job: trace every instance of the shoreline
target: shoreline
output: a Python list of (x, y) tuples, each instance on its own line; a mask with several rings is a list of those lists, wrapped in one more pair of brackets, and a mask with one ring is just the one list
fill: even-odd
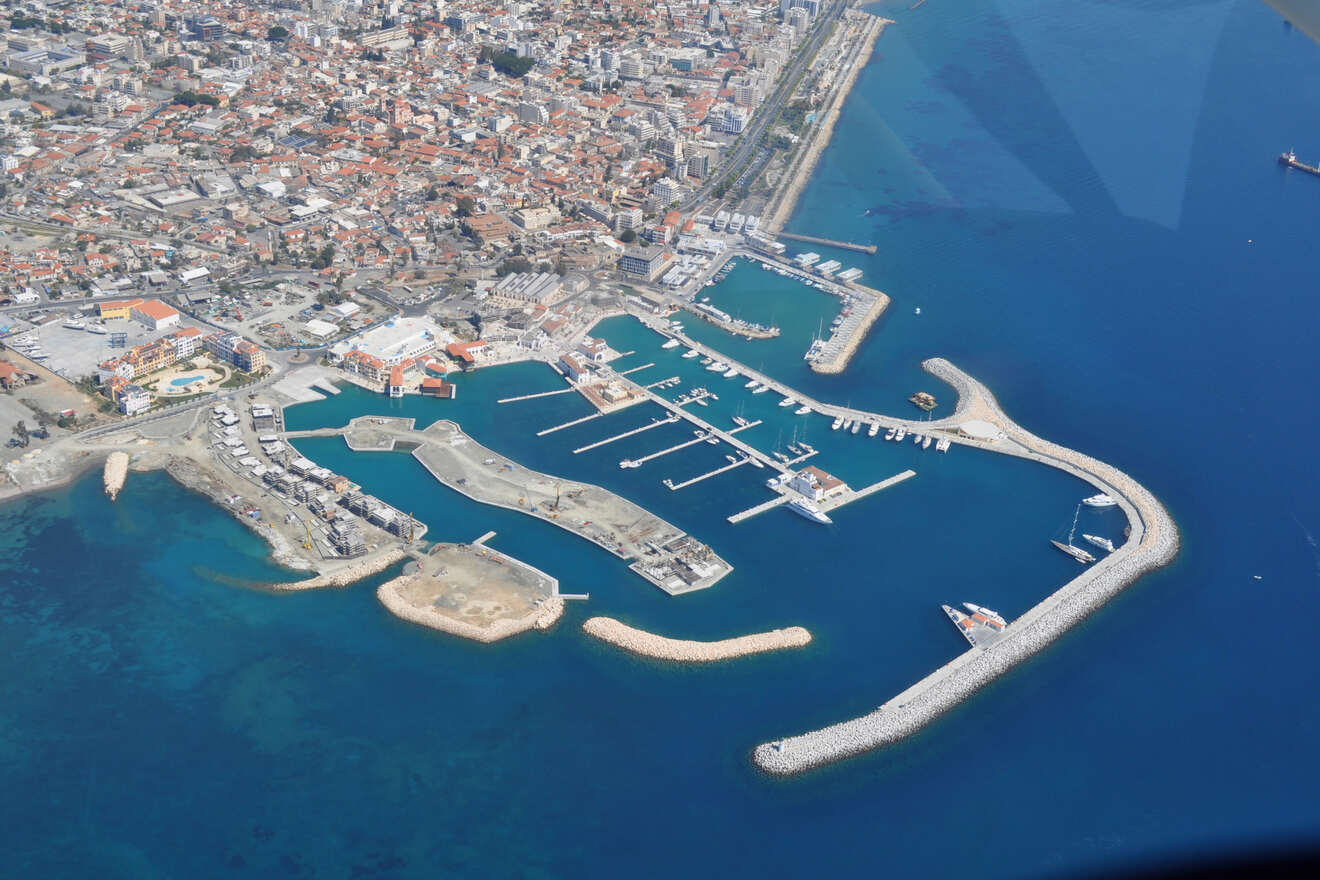
[(377, 598), (392, 614), (403, 620), (445, 633), (483, 643), (492, 643), (533, 629), (548, 630), (561, 618), (565, 608), (565, 600), (559, 596), (548, 597), (534, 610), (521, 618), (498, 620), (488, 627), (482, 627), (444, 615), (435, 610), (416, 608), (397, 592), (397, 583), (402, 579), (396, 578), (381, 585), (377, 590)]
[(850, 65), (847, 73), (835, 87), (821, 123), (802, 152), (785, 172), (783, 178), (787, 185), (780, 191), (768, 216), (761, 221), (760, 229), (767, 235), (774, 235), (785, 225), (812, 176), (822, 154), (832, 139), (834, 129), (845, 102), (863, 68), (869, 63), (876, 43), (888, 25), (897, 23), (891, 20), (872, 16), (864, 46), (858, 48), (854, 63)]
[(813, 638), (804, 627), (796, 626), (709, 642), (668, 638), (629, 626), (615, 619), (606, 617), (592, 617), (582, 624), (583, 631), (600, 640), (637, 655), (658, 659), (687, 663), (701, 663), (716, 662), (755, 654), (806, 646)]
[(1146, 573), (1166, 565), (1177, 556), (1180, 540), (1177, 526), (1155, 496), (1129, 476), (1110, 465), (1042, 439), (1010, 421), (989, 389), (944, 359), (931, 359), (922, 364), (928, 372), (954, 386), (960, 397), (953, 418), (971, 411), (990, 416), (1006, 435), (996, 442), (976, 442), (972, 445), (1054, 466), (1088, 480), (1118, 498), (1133, 530), (1130, 538), (1117, 550), (1086, 569), (1008, 625), (1002, 638), (986, 648), (974, 647), (958, 655), (866, 715), (802, 734), (761, 744), (752, 753), (753, 762), (766, 773), (789, 776), (889, 745), (915, 734), (1018, 665), (1037, 654)]

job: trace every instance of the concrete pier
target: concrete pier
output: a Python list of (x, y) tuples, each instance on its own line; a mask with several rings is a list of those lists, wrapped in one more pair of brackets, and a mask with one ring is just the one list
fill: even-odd
[(866, 245), (799, 234), (780, 231), (776, 234), (779, 238), (832, 247), (852, 251), (873, 254), (877, 253), (877, 246), (873, 244)]
[(671, 482), (666, 484), (671, 491), (676, 491), (685, 488), (739, 467), (747, 463), (748, 459), (744, 458), (737, 461), (677, 484)]
[(647, 369), (655, 366), (654, 362), (638, 366), (637, 366), (621, 372), (617, 375), (626, 376), (632, 373)]
[(573, 392), (575, 388), (568, 388), (499, 399), (497, 403), (502, 404), (522, 401), (558, 395)]
[(913, 734), (1021, 662), (1039, 652), (1142, 575), (1172, 561), (1177, 553), (1180, 539), (1176, 525), (1154, 495), (1116, 467), (1041, 439), (1010, 421), (986, 387), (940, 358), (922, 364), (929, 372), (956, 387), (960, 397), (954, 416), (945, 421), (980, 419), (998, 427), (1003, 435), (991, 441), (966, 441), (979, 447), (1051, 465), (1081, 478), (1118, 501), (1129, 521), (1129, 540), (1008, 625), (999, 641), (988, 647), (970, 649), (862, 717), (804, 734), (763, 744), (754, 749), (753, 761), (765, 771), (786, 776), (896, 742)]
[(605, 414), (598, 412), (556, 426), (538, 431), (536, 436), (544, 436), (600, 417)]
[(785, 495), (780, 495), (768, 501), (727, 517), (728, 522), (732, 524), (736, 524), (787, 503), (791, 500), (789, 496)]
[(573, 450), (573, 454), (579, 454), (649, 430), (679, 421), (678, 417), (671, 414), (667, 419), (655, 420), (647, 424), (626, 432), (606, 438)]
[[(694, 439), (669, 447), (636, 459), (633, 459), (641, 465), (652, 460), (663, 456), (698, 444), (707, 442), (705, 438), (694, 438)], [(740, 431), (749, 429), (762, 423), (760, 419), (746, 425), (736, 428), (729, 432), (730, 436)]]

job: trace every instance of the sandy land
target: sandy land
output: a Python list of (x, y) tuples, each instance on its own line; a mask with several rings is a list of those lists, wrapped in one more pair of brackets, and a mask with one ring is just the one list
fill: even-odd
[(497, 641), (533, 629), (546, 630), (555, 624), (564, 612), (565, 600), (557, 596), (547, 597), (530, 613), (515, 619), (506, 618), (496, 620), (485, 626), (480, 626), (448, 615), (433, 607), (417, 607), (410, 603), (398, 592), (397, 583), (401, 578), (381, 585), (377, 592), (378, 599), (394, 614), (404, 620), (454, 635), (485, 643)]
[(671, 639), (636, 629), (612, 618), (594, 617), (584, 622), (583, 630), (594, 637), (639, 655), (681, 662), (714, 662), (759, 653), (806, 646), (811, 640), (811, 635), (805, 628), (797, 626), (711, 642)]
[(105, 490), (112, 501), (116, 499), (124, 485), (128, 473), (129, 457), (128, 453), (117, 451), (109, 454), (105, 463), (103, 475)]

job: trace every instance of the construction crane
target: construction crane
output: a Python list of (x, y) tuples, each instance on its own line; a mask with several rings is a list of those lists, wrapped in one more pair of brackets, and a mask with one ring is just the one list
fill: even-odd
[(557, 512), (559, 510), (561, 497), (561, 489), (562, 483), (557, 481), (555, 485), (556, 491), (556, 497), (553, 509)]
[(312, 537), (310, 532), (310, 528), (306, 521), (301, 522), (303, 523), (305, 530), (305, 539), (303, 545), (304, 549), (311, 550), (313, 546), (312, 541)]
[(409, 512), (409, 530), (407, 539), (407, 543), (411, 544), (414, 540), (415, 526), (415, 521), (411, 512)]

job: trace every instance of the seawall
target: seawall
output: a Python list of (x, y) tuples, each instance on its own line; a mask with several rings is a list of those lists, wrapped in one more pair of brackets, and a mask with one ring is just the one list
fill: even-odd
[(1006, 436), (998, 442), (971, 444), (1049, 464), (1083, 477), (1118, 499), (1132, 527), (1128, 541), (1009, 624), (1001, 638), (990, 647), (969, 649), (866, 715), (810, 732), (759, 745), (753, 752), (753, 760), (763, 771), (787, 776), (896, 742), (913, 734), (1054, 641), (1142, 575), (1174, 560), (1180, 540), (1176, 525), (1153, 494), (1117, 468), (1037, 437), (1009, 420), (987, 388), (943, 359), (932, 359), (923, 365), (929, 372), (951, 384), (960, 394), (957, 412), (994, 422)]

